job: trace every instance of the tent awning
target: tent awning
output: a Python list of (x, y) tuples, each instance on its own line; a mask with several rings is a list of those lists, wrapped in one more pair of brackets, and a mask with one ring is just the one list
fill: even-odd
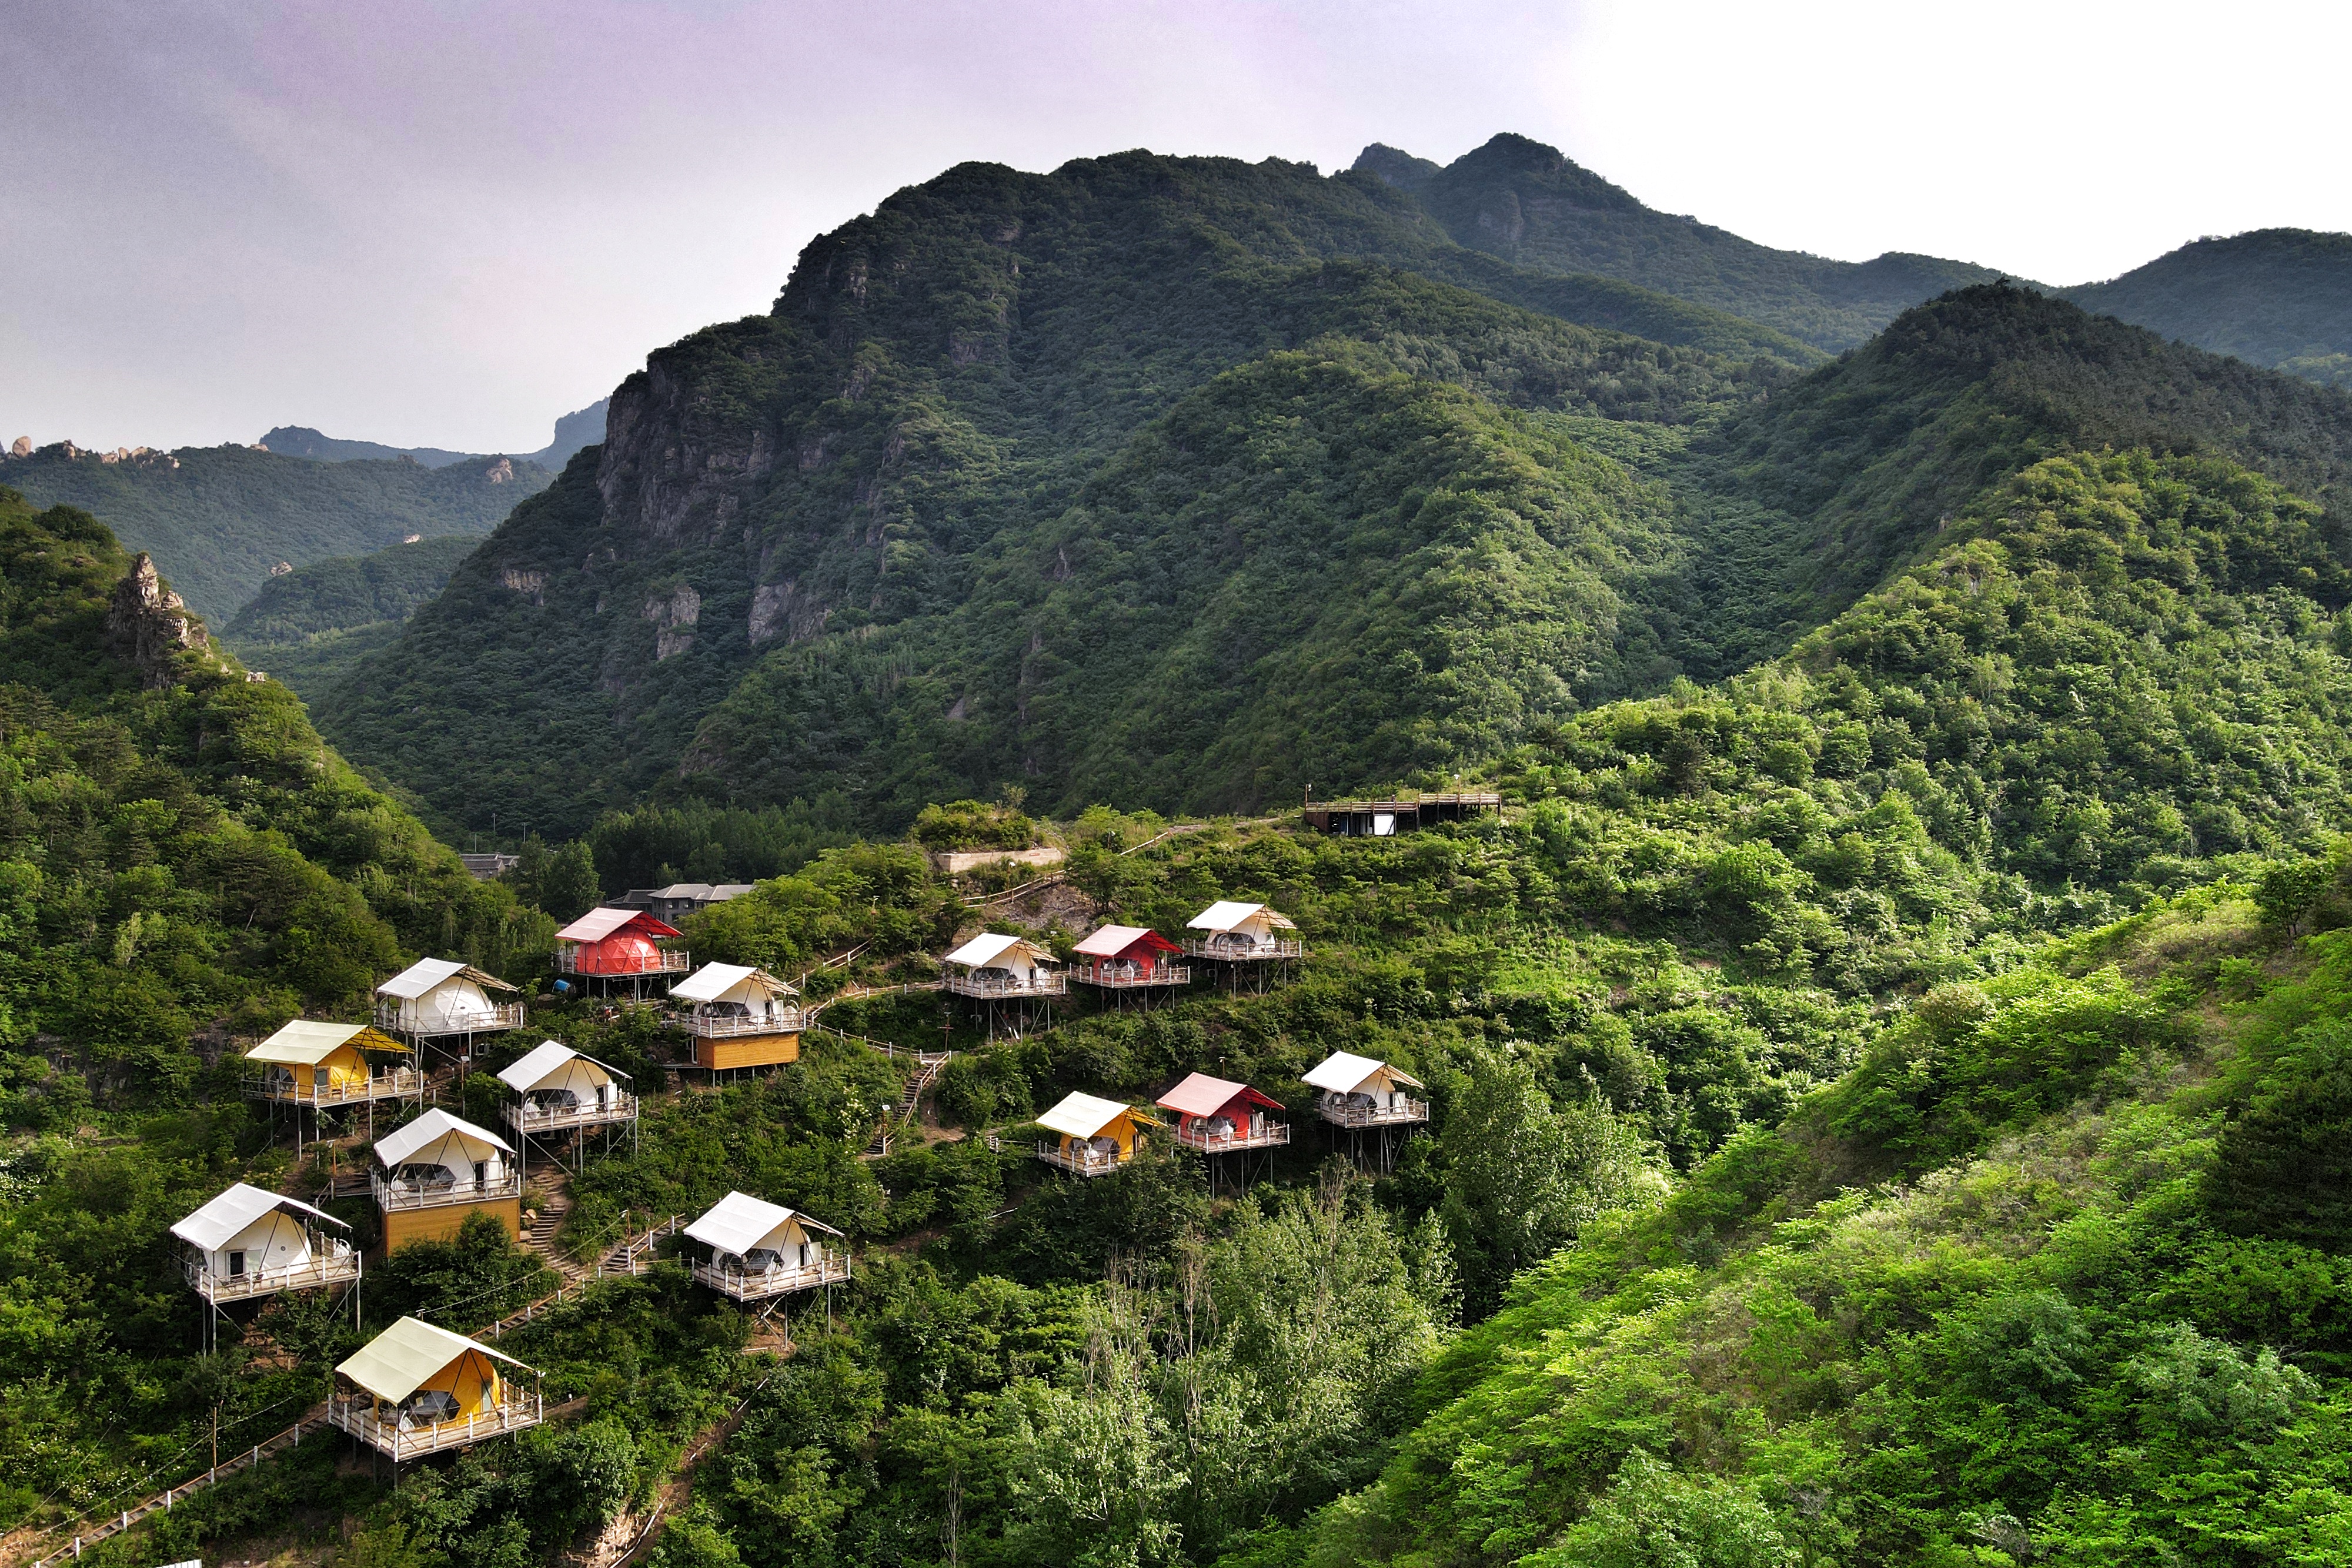
[(482, 987), (512, 992), (516, 988), (479, 969), (455, 960), (428, 958), (415, 964), (377, 988), (377, 994), (405, 999), (418, 998), (451, 979), (461, 976)]
[(796, 1211), (734, 1190), (683, 1230), (689, 1239), (741, 1257), (787, 1222), (796, 1219), (804, 1228), (839, 1237), (841, 1232)]
[(208, 1251), (215, 1249), (268, 1214), (281, 1209), (291, 1209), (348, 1230), (348, 1225), (308, 1203), (239, 1182), (170, 1228), (172, 1235)]
[(519, 1092), (528, 1092), (568, 1062), (576, 1060), (587, 1061), (614, 1077), (625, 1079), (629, 1076), (555, 1040), (550, 1039), (498, 1073), (499, 1078)]
[(1241, 1098), (1245, 1103), (1269, 1109), (1281, 1109), (1279, 1102), (1243, 1083), (1220, 1079), (1195, 1071), (1156, 1100), (1155, 1104), (1187, 1115), (1210, 1116)]
[(1153, 952), (1176, 952), (1181, 949), (1150, 928), (1106, 925), (1075, 946), (1074, 952), (1094, 957), (1115, 957), (1139, 945)]
[(1345, 1052), (1336, 1052), (1305, 1075), (1302, 1081), (1311, 1086), (1335, 1092), (1346, 1092), (1355, 1090), (1368, 1079), (1382, 1071), (1398, 1082), (1414, 1087), (1422, 1087), (1420, 1081), (1380, 1061)]
[(1008, 954), (1019, 952), (1034, 961), (1052, 962), (1052, 955), (1045, 949), (1021, 937), (994, 933), (982, 933), (948, 955), (945, 960), (948, 964), (976, 968), (988, 967)]
[(406, 1048), (376, 1032), (371, 1026), (297, 1019), (288, 1023), (245, 1054), (247, 1060), (271, 1063), (316, 1065), (348, 1042), (359, 1049), (406, 1053)]
[(1187, 923), (1188, 928), (1213, 932), (1226, 932), (1236, 928), (1263, 912), (1271, 926), (1280, 929), (1296, 929), (1295, 922), (1261, 904), (1222, 901), (1214, 904)]
[(404, 1317), (336, 1367), (336, 1372), (373, 1396), (397, 1404), (470, 1350), (528, 1373), (533, 1369), (499, 1351), (414, 1317)]
[(645, 911), (599, 906), (560, 930), (556, 935), (558, 941), (597, 942), (625, 929), (653, 938), (675, 938), (684, 934)]
[(453, 1134), (479, 1141), (511, 1155), (512, 1147), (496, 1134), (436, 1106), (376, 1142), (375, 1157), (388, 1168), (402, 1164), (407, 1157), (446, 1135)]
[(1134, 1108), (1129, 1104), (1073, 1092), (1051, 1110), (1038, 1118), (1038, 1124), (1070, 1136), (1090, 1138), (1121, 1116), (1134, 1113)]
[(793, 988), (763, 970), (752, 967), (710, 963), (671, 988), (669, 995), (674, 999), (699, 1002), (712, 1001), (749, 978), (757, 977), (777, 996), (794, 996), (799, 993)]

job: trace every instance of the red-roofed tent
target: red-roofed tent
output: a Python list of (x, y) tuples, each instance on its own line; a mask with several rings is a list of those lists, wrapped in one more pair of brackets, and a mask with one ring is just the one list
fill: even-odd
[(1075, 946), (1071, 977), (1083, 983), (1114, 988), (1189, 984), (1191, 969), (1167, 961), (1182, 954), (1179, 945), (1148, 928), (1106, 925)]
[(585, 976), (629, 977), (662, 973), (667, 969), (683, 967), (679, 961), (656, 947), (656, 940), (677, 938), (684, 933), (644, 911), (599, 907), (558, 932), (558, 942), (569, 944), (567, 967), (571, 972)]
[(1178, 1144), (1212, 1153), (1288, 1142), (1288, 1127), (1283, 1123), (1269, 1121), (1265, 1113), (1283, 1109), (1278, 1101), (1244, 1084), (1194, 1071), (1157, 1100), (1157, 1105), (1178, 1113)]

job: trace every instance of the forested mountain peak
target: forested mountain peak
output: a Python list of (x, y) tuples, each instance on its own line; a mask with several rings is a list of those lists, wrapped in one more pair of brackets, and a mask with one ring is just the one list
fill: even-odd
[(2118, 316), (2181, 340), (2341, 388), (2352, 388), (2352, 235), (2281, 228), (2201, 238), (2112, 279), (2063, 290), (2065, 297), (2094, 311)]

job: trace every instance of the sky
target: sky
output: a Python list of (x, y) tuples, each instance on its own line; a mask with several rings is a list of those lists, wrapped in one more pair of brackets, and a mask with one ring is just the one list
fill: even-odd
[(600, 398), (656, 348), (707, 324), (767, 309), (804, 242), (956, 162), (982, 159), (1034, 171), (1121, 149), (1310, 161), (1332, 172), (1376, 140), (1445, 162), (1505, 130), (1550, 143), (1664, 211), (1689, 214), (1769, 245), (1853, 260), (1896, 249), (1963, 258), (2055, 285), (2108, 277), (2200, 235), (2279, 225), (2352, 230), (2332, 71), (2352, 46), (2352, 6), (1983, 0), (1963, 10), (1871, 0), (1651, 0), (1069, 4), (651, 4), (630, 0), (201, 4), (172, 0), (0, 0), (0, 440), (163, 446), (251, 440), (278, 423), (395, 444), (525, 452), (547, 444), (554, 417)]

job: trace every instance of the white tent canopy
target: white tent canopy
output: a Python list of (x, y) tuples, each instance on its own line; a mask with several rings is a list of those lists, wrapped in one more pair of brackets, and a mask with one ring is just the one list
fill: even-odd
[(469, 1351), (530, 1373), (530, 1367), (496, 1350), (414, 1317), (404, 1317), (335, 1368), (337, 1373), (380, 1399), (396, 1405)]
[(799, 994), (793, 987), (763, 970), (752, 967), (710, 963), (670, 988), (671, 999), (698, 1003), (736, 1002), (753, 1008), (777, 998), (789, 998)]
[(1122, 1115), (1129, 1113), (1132, 1108), (1125, 1103), (1073, 1092), (1038, 1119), (1038, 1124), (1058, 1133), (1083, 1139), (1090, 1139)]
[(547, 1040), (498, 1073), (498, 1077), (519, 1093), (567, 1089), (592, 1100), (616, 1077), (627, 1076), (556, 1040)]
[(1263, 939), (1274, 929), (1296, 929), (1295, 922), (1261, 904), (1220, 900), (1187, 922), (1188, 928), (1216, 934), (1240, 932)]
[(239, 1182), (170, 1228), (173, 1235), (205, 1251), (216, 1250), (267, 1217), (289, 1210), (347, 1229), (345, 1223), (308, 1203)]
[[(373, 1030), (369, 1025), (296, 1019), (286, 1024), (247, 1053), (247, 1060), (273, 1063), (316, 1066), (346, 1044)], [(358, 1049), (392, 1049), (390, 1043), (380, 1037), (373, 1042), (358, 1041)]]
[(376, 1158), (389, 1169), (412, 1163), (441, 1163), (455, 1168), (486, 1159), (492, 1153), (512, 1155), (513, 1149), (497, 1134), (436, 1107), (381, 1139), (375, 1145)]
[(782, 1251), (787, 1246), (797, 1247), (809, 1241), (806, 1232), (814, 1231), (838, 1237), (842, 1233), (792, 1209), (734, 1190), (685, 1228), (684, 1234), (723, 1253), (747, 1258), (755, 1250)]
[(1031, 972), (1042, 963), (1052, 963), (1052, 955), (1045, 949), (1019, 936), (983, 932), (946, 956), (945, 963), (975, 969), (993, 967), (1019, 973)]
[(1334, 1093), (1375, 1093), (1392, 1090), (1396, 1084), (1421, 1087), (1420, 1081), (1382, 1061), (1346, 1052), (1335, 1052), (1303, 1077), (1304, 1083)]
[(453, 959), (424, 959), (376, 988), (378, 995), (396, 1001), (396, 1027), (421, 1034), (462, 1033), (498, 1026), (498, 1009), (488, 992), (492, 990), (513, 992), (515, 988), (481, 970)]

